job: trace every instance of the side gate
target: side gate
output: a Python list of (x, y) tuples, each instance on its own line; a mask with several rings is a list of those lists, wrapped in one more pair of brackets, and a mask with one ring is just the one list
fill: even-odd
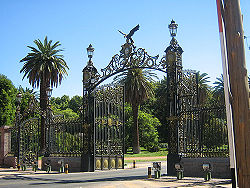
[(11, 133), (11, 152), (13, 152), (15, 157), (17, 157), (17, 164), (19, 164), (23, 167), (31, 167), (36, 163), (38, 162), (39, 150), (40, 152), (39, 141), (40, 136), (39, 132), (40, 124), (40, 119), (38, 118), (32, 118), (25, 120), (21, 121), (17, 121), (15, 126), (12, 128)]
[(40, 150), (39, 145), (39, 131), (40, 119), (38, 118), (34, 118), (26, 120), (20, 124), (20, 134), (19, 132), (20, 139), (20, 151), (19, 158), (21, 166), (25, 165), (26, 166), (30, 167), (35, 163), (37, 163), (38, 159), (38, 155)]
[(124, 87), (116, 85), (109, 85), (107, 86), (103, 86), (97, 89), (94, 94), (94, 154), (95, 170), (113, 169), (119, 169), (124, 168)]
[(83, 143), (82, 170), (83, 171), (108, 170), (106, 169), (120, 169), (124, 168), (124, 147), (125, 149), (124, 140), (124, 87), (117, 85), (104, 85), (93, 90), (87, 97), (85, 105), (84, 115), (83, 134), (84, 134)]

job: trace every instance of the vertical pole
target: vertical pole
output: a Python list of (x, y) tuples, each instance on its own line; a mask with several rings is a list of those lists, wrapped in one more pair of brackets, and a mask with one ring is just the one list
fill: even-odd
[(21, 162), (20, 159), (20, 153), (21, 145), (20, 147), (21, 141), (21, 137), (20, 139), (21, 135), (21, 131), (20, 116), (20, 104), (18, 104), (17, 111), (17, 128), (18, 126), (17, 135), (17, 147), (18, 145), (17, 152), (18, 150), (17, 155), (17, 167), (19, 172), (21, 166), (20, 163)]
[[(167, 156), (167, 174), (170, 175), (176, 175), (176, 171), (174, 165), (179, 162), (180, 162), (180, 156), (178, 155), (179, 149), (179, 142), (178, 144), (179, 139), (178, 114), (179, 107), (178, 96), (178, 85), (180, 80), (180, 76), (182, 69), (182, 62), (181, 56), (183, 51), (182, 50), (177, 41), (173, 36), (172, 39), (170, 43), (170, 46), (165, 50), (166, 54), (167, 62), (168, 65), (167, 70), (167, 88), (168, 93), (167, 95), (168, 99), (167, 101), (168, 105), (167, 106), (168, 114), (167, 118), (169, 119), (168, 123), (170, 128), (169, 133), (170, 136), (168, 144), (168, 150), (169, 152)], [(175, 57), (173, 58), (168, 58), (170, 57)]]
[(238, 187), (248, 187), (250, 183), (250, 139), (249, 134), (250, 130), (249, 113), (249, 91), (247, 79), (247, 72), (245, 59), (244, 46), (244, 34), (242, 22), (242, 17), (241, 13), (239, 0), (224, 0), (224, 12), (223, 16), (225, 25), (225, 31), (227, 50), (228, 63), (229, 77), (232, 96), (232, 102), (233, 122), (235, 134), (236, 153), (236, 157), (238, 177)]
[(93, 110), (92, 115), (93, 113), (92, 122), (93, 120), (92, 127), (93, 125), (92, 132), (93, 130), (92, 134), (93, 136), (92, 140), (93, 139), (92, 143), (93, 153), (91, 153), (92, 161), (92, 171), (95, 171), (96, 167), (95, 157), (96, 155), (96, 141), (97, 143), (96, 136), (96, 125), (95, 121), (96, 113), (96, 100), (95, 93), (93, 90)]
[(87, 153), (86, 149), (87, 151), (86, 145), (89, 143), (86, 143), (87, 137), (86, 139), (87, 133), (87, 122), (86, 118), (87, 114), (87, 93), (86, 84), (84, 79), (85, 75), (84, 70), (83, 71), (83, 81), (82, 79), (83, 85), (83, 93), (82, 110), (83, 108), (82, 115), (82, 146), (81, 163), (81, 171), (88, 171), (87, 162), (88, 158), (86, 157)]
[(232, 181), (233, 187), (236, 187), (237, 181), (237, 173), (236, 169), (235, 148), (233, 124), (232, 113), (232, 107), (229, 98), (229, 94), (231, 91), (229, 83), (228, 67), (227, 56), (226, 44), (225, 37), (224, 28), (224, 24), (222, 20), (222, 16), (221, 12), (222, 8), (221, 5), (221, 0), (216, 0), (217, 6), (218, 19), (219, 29), (221, 48), (222, 61), (223, 73), (224, 85), (225, 101), (226, 107), (227, 123), (228, 133), (229, 151), (230, 161), (230, 165), (232, 176)]
[(123, 102), (122, 106), (123, 104), (122, 111), (122, 127), (123, 125), (122, 130), (122, 134), (123, 148), (123, 152), (122, 163), (123, 161), (122, 167), (124, 170), (124, 165), (125, 161), (124, 160), (124, 156), (126, 151), (124, 150), (126, 149), (125, 146), (125, 85), (121, 86), (123, 89)]

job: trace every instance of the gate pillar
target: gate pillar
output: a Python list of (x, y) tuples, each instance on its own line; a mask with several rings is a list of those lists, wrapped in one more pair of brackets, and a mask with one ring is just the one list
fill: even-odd
[(182, 55), (183, 51), (182, 49), (175, 38), (178, 25), (172, 19), (171, 24), (169, 24), (170, 33), (172, 37), (172, 40), (170, 41), (170, 45), (166, 48), (165, 53), (166, 53), (167, 69), (167, 92), (168, 90), (167, 96), (168, 106), (167, 104), (168, 115), (167, 117), (169, 129), (168, 155), (167, 158), (167, 174), (169, 175), (173, 175), (177, 174), (174, 165), (180, 161), (179, 153), (178, 140), (178, 115), (179, 105), (178, 90), (181, 79), (182, 71)]
[(87, 65), (83, 70), (83, 123), (82, 127), (83, 139), (83, 147), (82, 152), (81, 167), (81, 171), (92, 172), (95, 170), (94, 155), (94, 102), (93, 87), (95, 82), (98, 77), (98, 72), (96, 68), (94, 66), (92, 60), (91, 60), (93, 55), (94, 49), (91, 44), (90, 44), (88, 48), (87, 49), (89, 60)]
[(8, 157), (7, 156), (8, 152), (9, 154), (11, 150), (11, 134), (10, 127), (8, 126), (3, 126), (1, 127), (0, 128), (0, 165), (12, 166), (14, 167), (16, 166), (15, 159), (16, 158), (11, 159)]

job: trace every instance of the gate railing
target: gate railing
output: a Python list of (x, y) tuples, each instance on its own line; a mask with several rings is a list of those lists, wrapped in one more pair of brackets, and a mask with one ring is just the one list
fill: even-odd
[(179, 142), (179, 154), (183, 157), (229, 157), (229, 151), (227, 130), (226, 116), (225, 107), (217, 107), (215, 108), (197, 108), (190, 111), (182, 112), (180, 115), (178, 136)]
[(80, 119), (64, 119), (58, 118), (56, 119), (52, 119), (49, 123), (46, 128), (46, 149), (47, 155), (52, 156), (59, 156), (64, 157), (69, 156), (67, 157), (74, 156), (79, 156), (82, 154), (83, 142), (83, 135), (82, 120)]

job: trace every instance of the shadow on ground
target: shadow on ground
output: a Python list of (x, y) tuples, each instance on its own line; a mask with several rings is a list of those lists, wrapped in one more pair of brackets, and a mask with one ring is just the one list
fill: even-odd
[[(205, 181), (201, 179), (187, 178), (186, 178), (182, 180), (178, 180), (172, 177), (172, 178), (165, 176), (160, 179), (148, 179), (143, 176), (120, 177), (101, 178), (82, 180), (66, 180), (64, 179), (60, 180), (52, 178), (29, 177), (21, 175), (10, 175), (12, 176), (7, 176), (2, 179), (14, 181), (13, 180), (21, 181), (19, 180), (29, 181), (33, 181), (28, 185), (37, 185), (60, 184), (85, 183), (98, 182), (121, 181), (129, 181), (134, 180), (151, 181), (156, 182), (168, 185), (172, 183), (173, 184), (170, 188), (185, 187), (203, 186), (214, 187), (223, 187), (223, 185), (227, 185), (231, 184), (231, 180), (218, 179), (209, 181)], [(163, 188), (167, 188), (171, 186), (162, 186)]]

